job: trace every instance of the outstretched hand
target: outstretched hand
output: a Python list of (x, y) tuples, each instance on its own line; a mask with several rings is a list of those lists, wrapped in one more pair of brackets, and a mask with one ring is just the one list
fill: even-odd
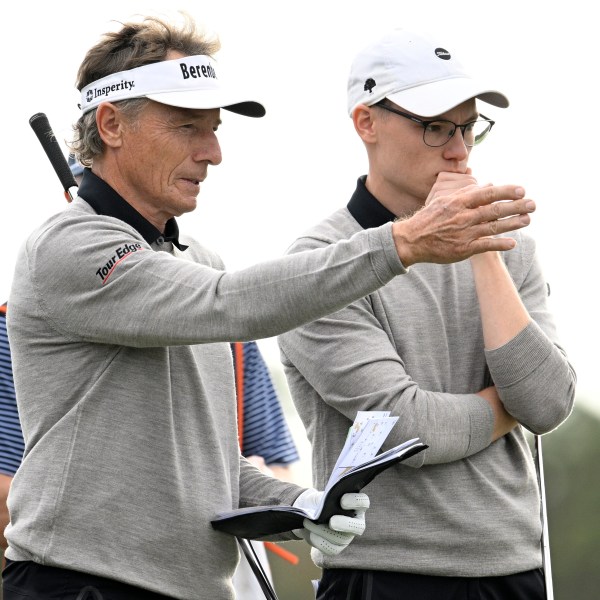
[[(342, 496), (340, 503), (342, 509), (354, 511), (354, 516), (336, 515), (331, 517), (328, 524), (318, 524), (308, 519), (304, 519), (302, 529), (294, 530), (294, 534), (327, 555), (337, 555), (349, 545), (356, 535), (363, 535), (366, 526), (365, 513), (370, 505), (369, 497), (363, 493), (347, 493)], [(323, 493), (309, 488), (294, 502), (294, 506), (305, 509), (315, 509), (319, 504)]]
[(407, 219), (396, 221), (393, 225), (393, 233), (399, 257), (406, 267), (419, 262), (440, 263), (444, 264), (461, 261), (475, 254), (490, 251), (503, 251), (512, 249), (517, 243), (509, 237), (492, 237), (526, 227), (530, 222), (529, 214), (535, 211), (535, 203), (526, 197), (523, 187), (512, 185), (496, 186), (490, 185), (480, 186), (474, 183), (465, 186), (465, 181), (454, 182), (450, 177), (445, 183), (433, 188), (424, 207)]

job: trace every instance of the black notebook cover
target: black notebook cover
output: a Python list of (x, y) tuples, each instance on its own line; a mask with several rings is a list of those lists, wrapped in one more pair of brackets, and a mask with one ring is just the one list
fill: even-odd
[[(309, 516), (304, 510), (287, 505), (272, 505), (244, 508), (239, 509), (218, 515), (211, 523), (214, 529), (228, 533), (242, 538), (255, 539), (265, 536), (286, 532), (303, 527), (303, 520)], [(346, 511), (340, 508), (340, 499), (344, 494), (359, 492), (380, 473), (391, 466), (405, 460), (429, 447), (418, 440), (402, 453), (382, 462), (375, 462), (356, 467), (345, 474), (329, 489), (322, 509), (318, 516), (312, 520), (318, 523), (327, 523), (332, 516), (336, 514), (352, 515), (352, 511)]]

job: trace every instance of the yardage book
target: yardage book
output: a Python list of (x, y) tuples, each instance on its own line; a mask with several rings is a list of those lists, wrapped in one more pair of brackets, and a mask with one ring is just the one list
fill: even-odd
[(360, 491), (380, 473), (394, 464), (399, 463), (429, 447), (416, 438), (409, 440), (380, 454), (377, 454), (398, 418), (389, 416), (388, 411), (359, 411), (329, 479), (320, 505), (313, 511), (302, 509), (288, 505), (273, 505), (242, 508), (217, 515), (211, 522), (213, 528), (242, 538), (252, 539), (284, 532), (303, 527), (303, 519), (307, 518), (318, 523), (327, 523), (334, 514), (351, 514), (351, 511), (345, 511), (340, 508), (340, 499), (346, 493)]

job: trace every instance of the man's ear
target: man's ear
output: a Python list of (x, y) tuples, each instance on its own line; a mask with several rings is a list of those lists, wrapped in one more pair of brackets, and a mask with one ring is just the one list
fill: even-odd
[(112, 103), (108, 102), (103, 102), (96, 108), (96, 122), (100, 137), (105, 145), (109, 147), (120, 147), (122, 142), (123, 124), (123, 118), (121, 113), (117, 107)]
[(376, 141), (376, 135), (377, 131), (374, 108), (363, 104), (359, 104), (354, 109), (352, 113), (352, 117), (355, 129), (365, 144), (366, 143), (372, 143)]

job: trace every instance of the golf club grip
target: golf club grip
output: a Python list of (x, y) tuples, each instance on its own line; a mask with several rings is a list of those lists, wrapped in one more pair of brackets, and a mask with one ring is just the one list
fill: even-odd
[(47, 116), (43, 113), (37, 113), (30, 118), (29, 122), (32, 128), (39, 140), (51, 163), (63, 187), (63, 189), (66, 193), (72, 187), (78, 187), (67, 161), (50, 125)]

